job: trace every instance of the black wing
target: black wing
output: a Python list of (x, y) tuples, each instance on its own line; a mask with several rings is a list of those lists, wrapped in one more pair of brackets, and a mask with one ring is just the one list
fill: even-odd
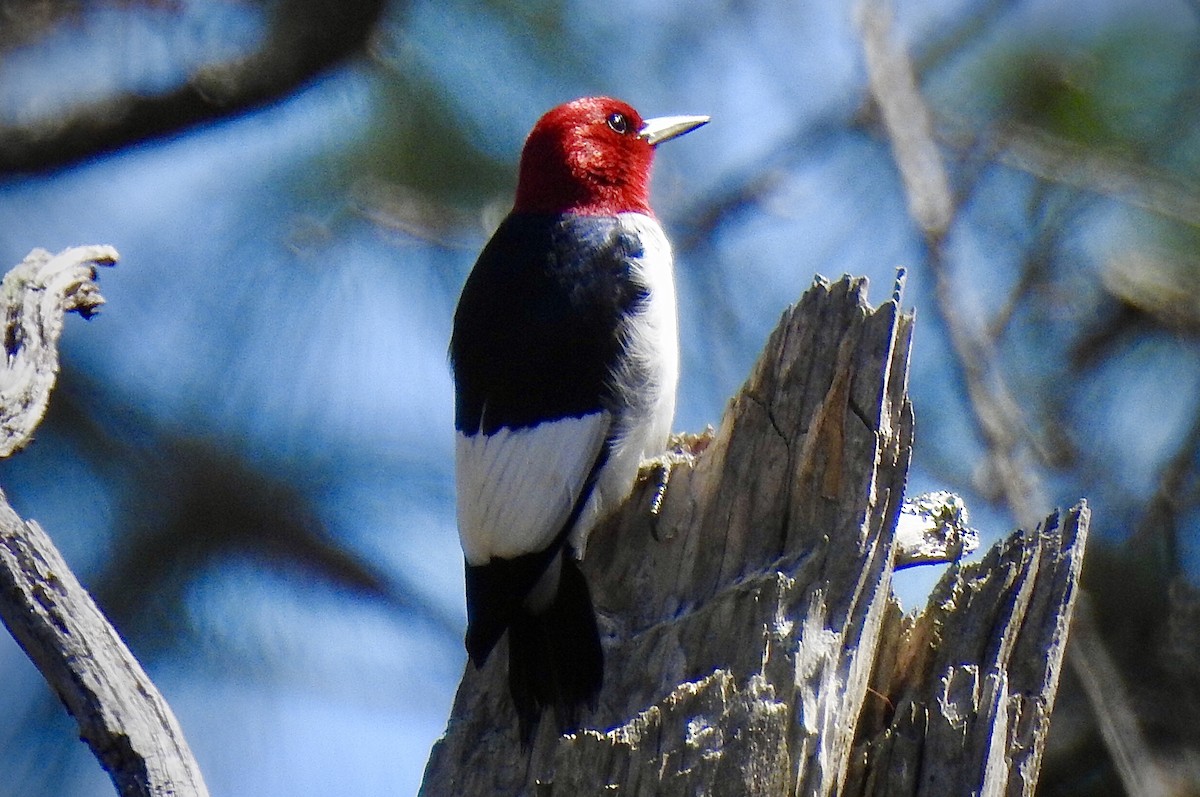
[(456, 429), (468, 435), (493, 433), (500, 428), (524, 428), (555, 418), (578, 417), (614, 407), (609, 375), (622, 354), (617, 324), (645, 295), (631, 279), (629, 261), (643, 254), (637, 237), (624, 233), (616, 217), (604, 217), (513, 214), (506, 219), (484, 249), (464, 287), (455, 316), (450, 353), (457, 391)]

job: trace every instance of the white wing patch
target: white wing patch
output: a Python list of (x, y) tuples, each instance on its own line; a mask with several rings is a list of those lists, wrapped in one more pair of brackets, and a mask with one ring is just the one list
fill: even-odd
[(493, 557), (509, 558), (545, 549), (553, 540), (570, 514), (610, 430), (611, 416), (605, 411), (577, 418), (567, 418), (517, 430), (502, 429), (491, 435), (456, 435), (457, 512), (460, 540), (469, 565), (485, 564)]

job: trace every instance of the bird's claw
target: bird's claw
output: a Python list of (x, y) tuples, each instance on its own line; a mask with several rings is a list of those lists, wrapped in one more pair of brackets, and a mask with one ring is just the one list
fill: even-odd
[(657, 456), (642, 461), (638, 467), (643, 478), (653, 482), (654, 486), (650, 504), (650, 513), (654, 527), (655, 538), (657, 539), (657, 521), (660, 516), (672, 472), (677, 465), (686, 464), (691, 465), (713, 439), (714, 431), (711, 425), (699, 434), (687, 433), (674, 434), (670, 439), (668, 450)]
[(671, 472), (675, 462), (664, 455), (642, 463), (642, 467), (649, 467), (655, 486), (650, 505), (650, 513), (655, 519), (659, 516), (670, 478)]

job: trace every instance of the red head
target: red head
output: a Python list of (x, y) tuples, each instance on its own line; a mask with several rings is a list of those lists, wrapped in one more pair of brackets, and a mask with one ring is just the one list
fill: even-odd
[(536, 124), (526, 140), (521, 157), (515, 207), (516, 212), (553, 213), (568, 212), (592, 215), (608, 215), (631, 210), (649, 214), (649, 183), (654, 147), (661, 142), (682, 134), (707, 122), (708, 117), (673, 117), (645, 120), (628, 104), (610, 97), (582, 98), (556, 107), (545, 114)]

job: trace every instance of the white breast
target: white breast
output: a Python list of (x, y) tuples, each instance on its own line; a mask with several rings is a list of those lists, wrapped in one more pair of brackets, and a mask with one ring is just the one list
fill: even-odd
[(627, 397), (627, 408), (614, 419), (614, 438), (607, 463), (600, 474), (593, 494), (571, 534), (571, 541), (577, 555), (582, 556), (587, 537), (597, 521), (626, 498), (631, 491), (641, 460), (660, 454), (665, 448), (673, 420), (679, 371), (678, 326), (671, 247), (660, 225), (651, 217), (638, 213), (624, 213), (619, 216), (626, 233), (637, 236), (643, 244), (643, 255), (631, 264), (631, 277), (646, 288), (648, 297), (636, 313), (625, 320), (621, 333), (627, 342), (625, 367), (613, 374), (616, 385)]

